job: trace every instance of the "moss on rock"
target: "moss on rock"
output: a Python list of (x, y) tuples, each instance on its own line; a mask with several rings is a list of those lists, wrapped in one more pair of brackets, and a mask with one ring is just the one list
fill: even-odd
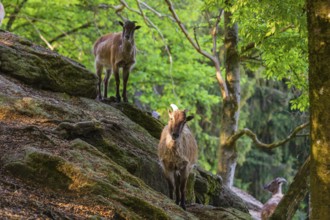
[(64, 92), (71, 95), (95, 98), (96, 96), (97, 77), (81, 65), (70, 59), (62, 56), (54, 52), (38, 46), (27, 40), (7, 32), (0, 31), (0, 71), (21, 80), (25, 83), (41, 88), (47, 89), (58, 92)]
[(246, 205), (242, 199), (231, 190), (227, 187), (223, 185), (221, 177), (217, 176), (198, 168), (195, 172), (196, 174), (195, 188), (196, 199), (198, 203), (220, 207), (233, 207), (243, 212), (248, 213), (248, 209)]
[(148, 113), (137, 108), (135, 106), (128, 103), (113, 103), (112, 101), (111, 105), (121, 111), (129, 118), (133, 121), (138, 124), (145, 129), (154, 137), (157, 139), (159, 139), (163, 128), (164, 126), (160, 121), (154, 118), (149, 114)]
[(28, 181), (33, 180), (38, 183), (56, 189), (62, 189), (66, 190), (71, 189), (76, 189), (84, 187), (85, 185), (89, 185), (88, 181), (89, 182), (79, 170), (79, 169), (72, 164), (68, 162), (64, 159), (58, 156), (52, 155), (46, 152), (41, 151), (34, 147), (25, 147), (23, 152), (17, 155), (11, 155), (9, 154), (4, 157), (5, 162), (4, 168), (11, 172), (12, 174)]
[(211, 206), (196, 204), (195, 205), (188, 207), (188, 211), (192, 213), (197, 216), (200, 220), (209, 220), (213, 219), (230, 220), (252, 220), (252, 218), (248, 213), (240, 211), (236, 209), (230, 208), (222, 208)]

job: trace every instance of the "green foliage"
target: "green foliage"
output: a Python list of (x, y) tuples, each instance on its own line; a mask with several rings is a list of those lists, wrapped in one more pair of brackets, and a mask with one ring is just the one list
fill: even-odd
[[(279, 80), (287, 79), (288, 88), (293, 88), (299, 91), (296, 98), (293, 102), (292, 108), (302, 111), (306, 110), (308, 106), (308, 82), (307, 75), (308, 71), (307, 40), (307, 34), (305, 10), (305, 1), (301, 0), (279, 1), (268, 0), (264, 1), (258, 1), (236, 0), (231, 9), (233, 16), (233, 22), (238, 22), (240, 29), (240, 47), (242, 55), (259, 59), (261, 64), (265, 68), (264, 73), (267, 78)], [(246, 49), (246, 46), (253, 41), (255, 45), (253, 49)]]

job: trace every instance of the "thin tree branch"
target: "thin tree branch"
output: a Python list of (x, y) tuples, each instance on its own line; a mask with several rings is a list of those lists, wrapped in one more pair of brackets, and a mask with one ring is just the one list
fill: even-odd
[(90, 21), (78, 27), (72, 29), (57, 36), (51, 40), (50, 39), (49, 43), (53, 43), (58, 40), (69, 35), (77, 32), (82, 29), (84, 29), (90, 27), (93, 22), (90, 22)]
[(124, 0), (120, 0), (121, 4), (125, 6), (127, 9), (140, 15), (142, 15), (140, 11), (130, 8), (126, 1)]
[(48, 47), (50, 50), (54, 50), (54, 48), (41, 33), (37, 27), (36, 27), (32, 21), (30, 21), (30, 20), (26, 15), (25, 17), (28, 22), (30, 22), (30, 23), (38, 34), (41, 40), (45, 42), (45, 43)]
[(208, 58), (212, 61), (214, 62), (214, 57), (210, 54), (198, 47), (197, 43), (193, 40), (184, 26), (176, 13), (173, 7), (173, 5), (171, 1), (169, 0), (165, 0), (169, 7), (169, 9), (173, 16), (176, 22), (179, 26), (181, 30), (184, 34), (193, 47), (200, 53), (204, 56)]
[(7, 23), (6, 28), (9, 32), (10, 31), (13, 24), (16, 19), (17, 16), (19, 12), (20, 12), (24, 5), (28, 0), (24, 0), (16, 7), (15, 8), (15, 9), (11, 15), (9, 17), (9, 21)]
[[(123, 16), (122, 17), (121, 12), (125, 9), (125, 5), (122, 3), (121, 3), (118, 5), (112, 5), (104, 3), (102, 3), (97, 6), (97, 7), (104, 10), (108, 10), (110, 8), (114, 9), (116, 14), (123, 20), (125, 20)], [(95, 18), (96, 11), (94, 11), (94, 16)], [(102, 34), (99, 31), (100, 35)]]
[(194, 33), (194, 38), (199, 49), (200, 49), (200, 47), (197, 37), (196, 32), (196, 28), (198, 27), (194, 27), (193, 29)]
[(172, 17), (167, 15), (164, 15), (159, 12), (144, 2), (140, 1), (138, 1), (139, 3), (152, 12), (157, 16), (161, 18), (166, 17), (167, 17), (173, 21), (174, 21), (176, 20)]
[(204, 56), (209, 59), (214, 63), (216, 70), (217, 81), (218, 81), (222, 95), (223, 99), (227, 99), (228, 97), (228, 91), (227, 86), (221, 75), (220, 64), (217, 58), (218, 57), (213, 56), (200, 48), (199, 46), (192, 38), (189, 34), (187, 30), (179, 18), (174, 9), (173, 6), (172, 2), (169, 0), (165, 0), (168, 6), (170, 11), (176, 22), (179, 26), (181, 30), (184, 34), (187, 39), (190, 43), (197, 51), (198, 52)]
[(246, 135), (251, 138), (255, 145), (259, 148), (263, 148), (272, 149), (277, 147), (286, 143), (292, 139), (296, 136), (298, 132), (305, 128), (309, 125), (309, 122), (307, 122), (295, 128), (291, 134), (286, 138), (280, 141), (268, 144), (261, 142), (257, 137), (257, 135), (250, 130), (246, 128), (242, 130), (237, 132), (233, 135), (227, 139), (226, 144), (227, 145), (229, 146), (239, 139), (241, 137), (244, 135)]
[[(27, 20), (23, 25), (15, 26), (16, 27), (12, 30), (18, 30), (18, 28), (24, 27), (28, 24), (31, 24), (33, 26), (34, 23), (39, 22), (47, 25), (50, 26), (58, 31), (63, 33), (64, 34), (65, 32), (54, 24), (57, 24), (53, 22), (49, 22), (43, 19), (40, 19), (38, 18), (25, 15), (18, 15), (15, 17), (19, 18), (23, 18)], [(81, 51), (82, 51), (81, 45), (79, 45), (75, 43), (73, 37), (72, 39), (72, 44)], [(36, 25), (34, 25), (34, 29), (36, 29)], [(43, 42), (45, 40), (44, 38)], [(55, 48), (54, 46), (53, 48)]]

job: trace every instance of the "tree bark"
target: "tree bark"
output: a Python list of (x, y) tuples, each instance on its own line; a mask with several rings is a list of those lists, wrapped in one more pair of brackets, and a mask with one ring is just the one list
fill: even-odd
[(231, 18), (232, 14), (229, 12), (224, 12), (225, 32), (225, 52), (226, 82), (228, 90), (228, 98), (223, 99), (223, 109), (221, 129), (220, 136), (220, 142), (218, 158), (218, 172), (222, 177), (225, 185), (231, 187), (233, 184), (234, 177), (237, 160), (236, 141), (229, 144), (227, 140), (237, 131), (238, 126), (238, 122), (240, 110), (239, 111), (240, 93), (240, 78), (239, 59), (239, 55), (237, 50), (238, 38), (238, 28), (237, 24), (231, 25)]
[(310, 157), (308, 157), (302, 166), (297, 173), (287, 192), (278, 205), (275, 211), (271, 217), (270, 219), (273, 220), (280, 219), (287, 220), (291, 220), (293, 217), (300, 203), (306, 196), (308, 192), (309, 188), (310, 165)]
[(309, 59), (309, 90), (311, 115), (310, 119), (311, 123), (311, 162), (310, 191), (311, 195), (310, 206), (310, 215), (311, 219), (329, 219), (330, 213), (330, 131), (330, 70), (330, 64), (329, 60), (330, 52), (330, 21), (329, 17), (330, 11), (330, 4), (329, 0), (307, 0), (308, 39)]

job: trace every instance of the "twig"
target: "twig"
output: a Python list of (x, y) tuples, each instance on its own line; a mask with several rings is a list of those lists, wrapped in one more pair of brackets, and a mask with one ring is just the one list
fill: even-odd
[(200, 47), (197, 37), (196, 31), (197, 27), (195, 27), (193, 28), (194, 34), (194, 38), (199, 49), (200, 49)]
[(176, 21), (175, 20), (173, 17), (166, 15), (164, 15), (159, 12), (144, 2), (140, 1), (138, 2), (141, 4), (146, 8), (155, 14), (157, 15), (155, 16), (161, 17), (159, 18), (166, 17), (172, 20), (172, 21)]
[(287, 138), (283, 139), (283, 140), (268, 144), (262, 142), (258, 139), (256, 134), (251, 131), (251, 130), (246, 128), (242, 130), (235, 133), (235, 134), (228, 138), (225, 144), (228, 146), (230, 146), (241, 137), (244, 135), (246, 135), (251, 138), (254, 143), (255, 143), (257, 147), (262, 148), (272, 149), (277, 147), (286, 143), (292, 139), (296, 136), (298, 132), (305, 128), (309, 125), (309, 122), (307, 122), (295, 128), (291, 134), (289, 134)]
[(46, 39), (41, 33), (37, 27), (36, 27), (32, 21), (30, 21), (30, 19), (26, 16), (25, 15), (26, 20), (30, 23), (38, 34), (41, 40), (44, 41), (47, 46), (48, 46), (50, 50), (54, 50), (54, 48)]
[(51, 40), (50, 39), (49, 43), (53, 43), (58, 40), (71, 34), (78, 32), (79, 30), (87, 28), (91, 26), (92, 22), (88, 21), (90, 22), (87, 22), (84, 24), (78, 27), (72, 29), (57, 36)]

